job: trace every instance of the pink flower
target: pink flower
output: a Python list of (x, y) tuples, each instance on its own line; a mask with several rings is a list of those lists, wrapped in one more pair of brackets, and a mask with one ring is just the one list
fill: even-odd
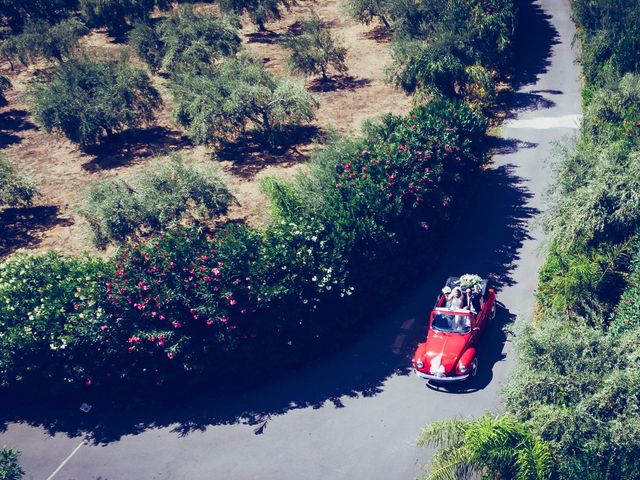
[(148, 339), (148, 341), (152, 341), (151, 342), (155, 341), (155, 337), (153, 336), (149, 336)]
[(136, 344), (140, 342), (140, 337), (136, 336), (133, 336), (128, 339), (128, 343), (132, 344)]
[(183, 325), (179, 322), (173, 321), (175, 322), (172, 322), (173, 327), (176, 328), (181, 328), (182, 326)]
[(230, 306), (231, 304), (232, 306), (237, 304), (237, 301), (234, 299), (230, 299), (229, 302)]
[(169, 359), (173, 359), (175, 358), (175, 354), (171, 352), (169, 352), (168, 351), (167, 356)]
[(89, 385), (88, 386), (92, 385), (92, 381), (93, 380), (89, 379), (85, 382), (85, 385)]
[(161, 340), (159, 341), (158, 342), (158, 346), (162, 346), (161, 347), (165, 345), (165, 342)]
[(104, 325), (103, 324), (100, 328), (101, 331), (104, 331), (108, 329), (108, 326)]
[(211, 271), (212, 272), (214, 276), (218, 277), (220, 274), (220, 270), (217, 268), (212, 268)]
[(214, 322), (212, 321), (214, 320), (208, 319), (206, 322), (207, 325), (213, 325)]
[(445, 201), (442, 202), (442, 204), (445, 208), (446, 207), (449, 205), (449, 202), (445, 200)]
[(166, 320), (166, 317), (162, 315), (158, 315), (160, 316), (158, 317), (160, 321), (162, 321)]
[(159, 334), (158, 336), (157, 334), (157, 339), (160, 341), (164, 340), (165, 338), (164, 334)]
[(244, 309), (241, 310), (241, 314), (245, 315), (247, 313), (247, 309), (242, 308)]
[(134, 351), (135, 349), (135, 347), (134, 346), (130, 346), (128, 349), (129, 354), (130, 353)]
[(228, 322), (229, 318), (226, 316), (221, 316), (223, 317), (219, 317), (220, 322), (224, 323)]
[(210, 282), (211, 281), (211, 277), (207, 275), (203, 277), (203, 280), (207, 282)]

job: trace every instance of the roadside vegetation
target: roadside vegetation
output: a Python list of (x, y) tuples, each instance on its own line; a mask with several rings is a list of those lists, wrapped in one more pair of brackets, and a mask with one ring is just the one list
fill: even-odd
[[(434, 57), (424, 57), (415, 69), (412, 58), (398, 56), (397, 65), (411, 70), (416, 80), (396, 83), (419, 94), (409, 115), (386, 115), (365, 123), (360, 134), (332, 135), (313, 152), (308, 168), (289, 182), (275, 177), (262, 180), (270, 214), (264, 225), (256, 226), (223, 218), (233, 198), (216, 173), (178, 160), (160, 161), (138, 169), (136, 174), (97, 181), (89, 187), (82, 211), (97, 245), (122, 244), (111, 257), (18, 254), (0, 263), (0, 387), (14, 391), (61, 392), (73, 388), (125, 385), (132, 388), (233, 378), (238, 372), (257, 371), (255, 351), (261, 352), (261, 364), (274, 371), (339, 343), (359, 321), (363, 301), (385, 291), (414, 264), (424, 261), (456, 218), (449, 212), (466, 200), (463, 193), (477, 179), (486, 160), (485, 135), (489, 120), (482, 111), (491, 98), (470, 97), (470, 71), (486, 72), (487, 79), (502, 78), (506, 64), (494, 60), (495, 51), (508, 53), (516, 9), (511, 2), (482, 0), (448, 10), (419, 12), (420, 21), (404, 30), (404, 39), (423, 49), (435, 40), (418, 25), (429, 25), (441, 32), (452, 17), (458, 19), (459, 49), (447, 53), (462, 69), (442, 83)], [(162, 83), (129, 57), (93, 58), (70, 47), (61, 57), (42, 55), (47, 71), (35, 77), (28, 92), (34, 120), (44, 129), (62, 134), (86, 150), (99, 148), (121, 132), (127, 133), (151, 123), (162, 108), (161, 91), (169, 92), (173, 117), (192, 141), (212, 149), (231, 144), (248, 132), (260, 138), (267, 149), (275, 149), (285, 133), (304, 127), (315, 115), (319, 103), (302, 83), (268, 69), (239, 42), (238, 20), (186, 6), (163, 10), (171, 5), (155, 1), (81, 0), (78, 8), (64, 3), (52, 10), (43, 7), (42, 18), (50, 22), (81, 17), (88, 28), (102, 26), (128, 44), (151, 72), (161, 72)], [(294, 63), (302, 73), (327, 76), (329, 66), (344, 75), (346, 52), (317, 14), (302, 24), (298, 39), (287, 36)], [(262, 1), (221, 4), (222, 12), (252, 12), (259, 30), (289, 7), (288, 3)], [(18, 7), (2, 14), (21, 36), (30, 26)], [(484, 43), (476, 45), (476, 23), (461, 20), (467, 13), (481, 20)]]
[(18, 462), (19, 452), (15, 450), (6, 448), (0, 448), (0, 480), (21, 480), (24, 476), (24, 472)]
[[(638, 228), (640, 224), (640, 203), (638, 179), (640, 164), (640, 66), (637, 61), (640, 45), (638, 26), (640, 7), (636, 1), (572, 0), (572, 6), (581, 46), (580, 62), (586, 79), (583, 94), (585, 116), (576, 144), (565, 146), (556, 162), (556, 179), (552, 191), (552, 205), (545, 221), (550, 240), (546, 261), (539, 274), (536, 317), (518, 331), (515, 342), (518, 358), (516, 370), (504, 393), (508, 412), (502, 419), (517, 419), (518, 428), (534, 438), (552, 458), (545, 469), (521, 478), (596, 479), (640, 479), (637, 457), (640, 447), (640, 417), (637, 406), (640, 401), (640, 378), (636, 364), (639, 355), (640, 313), (638, 306), (640, 293)], [(513, 478), (503, 464), (473, 464), (472, 469), (488, 478)], [(512, 440), (494, 428), (487, 430), (496, 440), (495, 448), (508, 449)], [(451, 429), (462, 431), (467, 422), (460, 422), (454, 427), (449, 425), (433, 427), (444, 434)], [(437, 458), (451, 458), (458, 446), (444, 447)], [(438, 478), (438, 462), (427, 478)], [(452, 478), (467, 478), (459, 467)]]

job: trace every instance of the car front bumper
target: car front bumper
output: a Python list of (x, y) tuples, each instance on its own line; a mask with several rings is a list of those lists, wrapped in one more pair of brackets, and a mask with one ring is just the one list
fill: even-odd
[(466, 380), (469, 376), (469, 374), (456, 376), (441, 376), (428, 374), (424, 372), (414, 369), (416, 375), (424, 379), (436, 382), (457, 382)]

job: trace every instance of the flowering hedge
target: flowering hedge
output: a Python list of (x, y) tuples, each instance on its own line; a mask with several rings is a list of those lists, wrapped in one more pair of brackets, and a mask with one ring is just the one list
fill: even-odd
[(130, 243), (110, 264), (96, 260), (64, 258), (56, 255), (22, 256), (4, 263), (0, 271), (1, 379), (3, 386), (41, 380), (94, 384), (120, 379), (146, 383), (162, 383), (169, 379), (184, 378), (183, 371), (222, 375), (253, 368), (258, 351), (261, 364), (276, 366), (308, 353), (309, 344), (330, 332), (335, 336), (359, 320), (345, 300), (353, 294), (361, 298), (386, 291), (396, 280), (389, 265), (400, 265), (403, 256), (413, 261), (433, 243), (432, 229), (450, 221), (450, 207), (480, 167), (486, 119), (463, 103), (436, 98), (407, 117), (387, 116), (379, 123), (367, 125), (361, 138), (333, 142), (320, 152), (313, 161), (311, 172), (291, 184), (272, 179), (264, 184), (272, 205), (273, 218), (267, 227), (257, 230), (233, 223), (213, 228), (198, 225), (178, 226), (145, 243)]

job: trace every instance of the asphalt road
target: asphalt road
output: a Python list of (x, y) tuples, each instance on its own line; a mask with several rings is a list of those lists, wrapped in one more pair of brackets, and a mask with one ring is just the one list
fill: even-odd
[(463, 212), (464, 227), (452, 233), (451, 248), (433, 254), (441, 256), (441, 269), (425, 273), (424, 281), (397, 301), (397, 309), (377, 322), (377, 326), (349, 348), (306, 367), (272, 384), (241, 394), (188, 399), (163, 409), (136, 404), (115, 413), (98, 408), (84, 415), (76, 404), (34, 415), (0, 424), (0, 444), (20, 449), (27, 478), (47, 480), (245, 479), (304, 480), (326, 479), (409, 480), (419, 473), (431, 453), (414, 445), (422, 426), (439, 419), (476, 416), (501, 409), (499, 393), (513, 365), (509, 338), (497, 324), (485, 336), (478, 377), (470, 384), (437, 391), (410, 373), (410, 358), (425, 329), (426, 315), (447, 275), (471, 272), (494, 275), (500, 281), (498, 324), (525, 317), (531, 313), (537, 271), (542, 261), (539, 252), (543, 240), (538, 221), (550, 175), (546, 163), (554, 142), (574, 134), (580, 112), (579, 72), (571, 46), (574, 29), (569, 16), (569, 0), (538, 0), (524, 7), (524, 32), (517, 48), (519, 90), (506, 99), (513, 114), (496, 134), (492, 169), (485, 174), (474, 211)]

